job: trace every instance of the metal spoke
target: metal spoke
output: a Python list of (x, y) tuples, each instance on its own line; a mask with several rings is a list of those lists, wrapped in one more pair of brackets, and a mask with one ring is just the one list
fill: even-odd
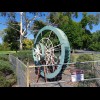
[(47, 46), (49, 41), (49, 40), (47, 38), (46, 47), (49, 47)]
[(43, 41), (45, 39), (42, 39), (42, 43), (45, 45), (45, 41)]
[(62, 45), (63, 44), (59, 44), (55, 46), (48, 49), (54, 49), (54, 51), (56, 51), (55, 48)]
[(50, 31), (49, 37), (47, 38), (50, 38), (51, 34), (53, 31)]
[(54, 48), (55, 48), (62, 45), (64, 43), (60, 44), (59, 44), (53, 47)]
[[(54, 40), (51, 36), (51, 35), (53, 31), (50, 31), (50, 33), (48, 37), (45, 37), (40, 40), (39, 43), (42, 43), (44, 45), (45, 51), (44, 50), (45, 55), (45, 59), (44, 59), (46, 63), (44, 64), (49, 65), (53, 64), (51, 65), (56, 64), (57, 64), (59, 60), (58, 61), (59, 57), (56, 56), (54, 52), (55, 50), (56, 52), (58, 48), (56, 48), (60, 46), (63, 45), (59, 43), (59, 44), (54, 46), (53, 44), (53, 40)], [(36, 47), (35, 51), (38, 50), (36, 55), (39, 61), (40, 60), (42, 55), (41, 51), (42, 53), (41, 48), (39, 45), (38, 47)], [(48, 74), (49, 74), (54, 72), (55, 70), (55, 66), (49, 66), (47, 67), (46, 68)], [(41, 32), (41, 36), (42, 38), (42, 34)], [(38, 51), (39, 51), (39, 52), (38, 53)]]
[(53, 45), (51, 41), (50, 44), (49, 43), (48, 48), (50, 48), (50, 46), (53, 47)]
[(42, 31), (41, 33), (41, 38), (42, 36)]

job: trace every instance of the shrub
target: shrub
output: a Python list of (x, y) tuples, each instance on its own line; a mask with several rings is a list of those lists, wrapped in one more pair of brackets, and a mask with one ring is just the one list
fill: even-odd
[(14, 73), (11, 67), (11, 65), (8, 61), (0, 60), (0, 87), (10, 87), (14, 84), (16, 83), (16, 78)]
[(12, 74), (13, 72), (12, 67), (11, 69), (11, 64), (7, 61), (0, 60), (0, 71), (4, 73), (6, 75)]
[(91, 61), (94, 59), (88, 54), (81, 54), (77, 59), (78, 62)]
[(92, 63), (90, 62), (84, 64), (79, 62), (92, 61), (94, 59), (88, 54), (82, 54), (80, 55), (79, 56), (77, 59), (76, 67), (78, 68), (85, 69), (83, 70), (87, 69), (91, 69)]
[(10, 87), (10, 83), (8, 82), (7, 81), (5, 77), (1, 76), (0, 77), (0, 87)]
[(22, 50), (24, 51), (20, 51), (15, 54), (12, 54), (15, 56), (19, 58), (17, 59), (20, 59), (22, 61), (26, 64), (28, 61), (28, 60), (32, 62), (33, 62), (33, 59), (32, 50)]
[[(95, 78), (95, 75), (93, 71), (92, 70), (93, 63), (89, 62), (85, 63), (81, 63), (79, 62), (92, 61), (94, 59), (88, 54), (84, 54), (80, 55), (77, 59), (78, 63), (76, 63), (76, 68), (83, 69), (84, 71), (84, 78), (87, 79), (91, 78)], [(86, 84), (90, 85), (88, 84), (93, 83), (95, 84), (95, 81), (92, 81), (87, 83), (81, 82), (79, 82), (79, 86), (83, 86), (81, 87), (88, 85)], [(84, 84), (83, 85), (83, 83), (84, 83)]]
[(9, 59), (8, 60), (8, 55), (0, 54), (0, 60), (8, 61)]
[(14, 75), (11, 75), (13, 76), (9, 79), (6, 79), (5, 75), (4, 77), (3, 74), (1, 74), (0, 77), (0, 87), (10, 87), (16, 83), (16, 79)]
[(5, 43), (5, 42), (2, 44), (0, 44), (0, 51), (9, 51), (10, 50), (9, 45), (9, 43)]
[(75, 61), (75, 56), (71, 54), (70, 57), (70, 61), (71, 63)]

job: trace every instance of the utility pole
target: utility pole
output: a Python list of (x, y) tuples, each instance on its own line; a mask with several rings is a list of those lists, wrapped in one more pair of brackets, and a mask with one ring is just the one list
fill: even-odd
[(23, 12), (20, 12), (20, 50), (22, 50), (23, 49), (22, 44), (23, 35), (22, 30), (22, 20)]

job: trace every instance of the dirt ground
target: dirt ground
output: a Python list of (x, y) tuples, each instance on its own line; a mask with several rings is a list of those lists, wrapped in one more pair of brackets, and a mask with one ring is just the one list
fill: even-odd
[[(29, 76), (30, 84), (30, 86), (33, 87), (77, 87), (78, 83), (76, 82), (72, 82), (71, 80), (71, 76), (70, 69), (69, 68), (65, 70), (63, 74), (62, 75), (62, 80), (61, 78), (60, 82), (56, 83), (58, 82), (53, 82), (55, 83), (51, 82), (51, 83), (47, 81), (46, 83), (45, 80), (45, 79), (41, 77), (39, 79), (37, 83), (38, 75), (35, 74), (35, 68), (31, 68), (30, 66), (29, 70), (30, 76), (29, 74), (30, 78)], [(39, 84), (42, 83), (44, 84)], [(71, 69), (73, 69), (72, 67)], [(31, 66), (32, 66), (32, 65), (31, 64)], [(34, 66), (34, 65), (33, 64), (33, 66)], [(65, 81), (67, 82), (64, 82)]]

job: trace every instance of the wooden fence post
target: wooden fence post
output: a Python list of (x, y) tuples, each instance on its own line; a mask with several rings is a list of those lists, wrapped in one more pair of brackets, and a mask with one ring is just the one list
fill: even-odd
[(27, 63), (27, 68), (26, 73), (27, 83), (27, 87), (31, 86), (28, 84), (30, 84), (29, 79), (29, 63)]
[(16, 57), (16, 67), (15, 71), (17, 78), (17, 86), (19, 86), (19, 81), (18, 70), (18, 57)]

